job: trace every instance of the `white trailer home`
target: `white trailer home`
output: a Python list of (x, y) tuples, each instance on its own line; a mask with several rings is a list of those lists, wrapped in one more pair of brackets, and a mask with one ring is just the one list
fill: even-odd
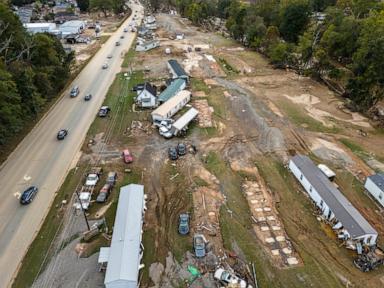
[(180, 91), (173, 97), (161, 105), (151, 113), (152, 118), (153, 122), (158, 123), (164, 120), (169, 119), (174, 115), (187, 104), (190, 100), (191, 96), (191, 92), (186, 90), (181, 90), (183, 91)]
[(367, 177), (364, 187), (380, 204), (380, 205), (384, 207), (384, 174), (377, 173), (379, 174), (372, 175)]
[(181, 132), (187, 129), (188, 124), (194, 119), (196, 118), (199, 112), (194, 108), (192, 107), (178, 119), (172, 124), (171, 129), (171, 133), (176, 136)]
[(338, 237), (346, 240), (354, 240), (352, 242), (364, 244), (370, 246), (375, 246), (378, 235), (377, 232), (335, 186), (329, 180), (319, 168), (306, 156), (300, 155), (295, 155), (289, 162), (289, 168), (304, 188), (310, 197), (315, 203), (318, 208), (322, 213), (323, 217), (334, 224), (333, 228), (338, 230)]
[(142, 42), (138, 42), (135, 49), (138, 52), (143, 52), (148, 51), (155, 48), (160, 47), (160, 42), (158, 40), (154, 40), (152, 41)]

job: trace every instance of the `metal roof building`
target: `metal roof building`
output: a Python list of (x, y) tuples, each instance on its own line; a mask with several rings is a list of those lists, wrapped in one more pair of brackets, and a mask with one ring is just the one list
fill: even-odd
[(188, 76), (184, 69), (183, 69), (177, 61), (177, 60), (172, 59), (170, 60), (169, 60), (167, 65), (169, 69), (171, 74), (172, 74), (172, 78), (176, 79), (177, 78), (182, 78), (187, 80), (188, 82)]
[(176, 95), (166, 102), (161, 105), (151, 113), (152, 118), (154, 122), (157, 121), (161, 121), (167, 119), (169, 119), (174, 115), (187, 104), (190, 100), (191, 96), (191, 92), (186, 90), (181, 90), (183, 91), (179, 91)]
[(382, 174), (378, 173), (367, 177), (364, 187), (384, 208), (384, 174)]
[(174, 96), (180, 91), (184, 89), (186, 86), (186, 81), (183, 79), (177, 79), (171, 83), (159, 96), (158, 99), (159, 102), (165, 102)]
[(182, 130), (198, 115), (199, 111), (192, 107), (186, 112), (178, 119), (172, 124), (172, 129), (176, 130), (174, 132), (175, 134), (180, 133), (178, 132)]
[(378, 233), (366, 220), (360, 213), (347, 199), (329, 180), (319, 168), (313, 163), (311, 159), (303, 155), (296, 155), (290, 160), (289, 167), (290, 169), (303, 186), (309, 195), (323, 213), (324, 216), (329, 220), (336, 220), (341, 223), (346, 231), (346, 235), (355, 240), (361, 240), (364, 244), (375, 245)]
[(142, 255), (141, 245), (144, 202), (144, 186), (135, 184), (131, 184), (126, 186), (121, 187), (115, 221), (113, 231), (112, 239), (110, 248), (101, 247), (99, 257), (99, 263), (108, 262), (104, 283), (107, 288), (138, 288), (138, 280), (139, 268)]

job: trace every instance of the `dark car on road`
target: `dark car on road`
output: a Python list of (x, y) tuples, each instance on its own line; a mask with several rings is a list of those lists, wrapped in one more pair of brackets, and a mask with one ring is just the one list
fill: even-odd
[(181, 235), (185, 235), (189, 233), (189, 215), (185, 213), (183, 213), (179, 215), (179, 220), (178, 231)]
[(80, 91), (78, 86), (74, 86), (71, 90), (70, 93), (70, 97), (73, 97), (71, 98), (78, 96), (78, 95)]
[(59, 131), (57, 135), (57, 139), (59, 140), (63, 140), (68, 134), (68, 130), (64, 129), (63, 129), (59, 130)]
[(32, 202), (36, 195), (38, 191), (38, 188), (36, 186), (32, 186), (28, 188), (21, 194), (20, 201), (20, 202), (22, 205), (26, 205)]
[(187, 147), (184, 143), (180, 143), (177, 145), (177, 149), (178, 155), (182, 156), (186, 154), (187, 152)]
[(178, 153), (176, 149), (177, 148), (171, 147), (168, 150), (168, 155), (171, 160), (177, 160), (178, 158)]
[(97, 197), (96, 202), (101, 203), (107, 202), (106, 201), (109, 195), (112, 188), (113, 187), (109, 184), (105, 184), (100, 191)]
[(120, 46), (121, 43), (118, 41), (114, 44), (117, 46)]
[(92, 96), (92, 94), (87, 94), (86, 96), (85, 94), (84, 100), (87, 101), (91, 100)]

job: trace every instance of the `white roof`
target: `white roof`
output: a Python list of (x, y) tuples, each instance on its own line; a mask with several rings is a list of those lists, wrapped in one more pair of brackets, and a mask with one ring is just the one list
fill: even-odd
[(140, 261), (140, 251), (143, 215), (142, 217), (144, 202), (144, 186), (135, 184), (131, 184), (126, 186), (121, 187), (120, 192), (119, 199), (114, 226), (108, 262), (104, 283), (107, 287), (118, 287), (137, 288), (138, 277)]
[(90, 197), (90, 193), (88, 192), (81, 192), (79, 196), (80, 200), (88, 200)]
[(72, 21), (68, 21), (64, 23), (59, 27), (61, 28), (76, 27), (81, 28), (79, 27), (85, 26), (85, 22), (80, 20), (70, 20)]
[(108, 262), (109, 256), (109, 249), (111, 248), (107, 247), (101, 247), (100, 250), (98, 259), (98, 263), (103, 263)]
[(28, 29), (29, 28), (45, 28), (56, 27), (56, 24), (54, 23), (26, 23), (25, 22), (24, 27)]
[(182, 129), (191, 121), (197, 116), (199, 112), (194, 108), (193, 107), (190, 109), (184, 114), (174, 123), (171, 125), (178, 130), (180, 130)]
[(191, 96), (191, 92), (186, 90), (181, 90), (183, 91), (179, 91), (175, 96), (171, 98), (167, 101), (161, 105), (150, 114), (155, 115), (159, 115), (163, 117), (167, 117), (165, 116), (177, 105), (186, 98), (188, 98)]
[(336, 175), (329, 167), (324, 164), (319, 164), (317, 165), (318, 167), (328, 178), (335, 177)]

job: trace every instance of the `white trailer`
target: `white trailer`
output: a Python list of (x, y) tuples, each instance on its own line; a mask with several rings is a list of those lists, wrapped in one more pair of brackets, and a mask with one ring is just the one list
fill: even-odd
[(173, 97), (161, 105), (151, 113), (152, 119), (154, 123), (154, 124), (159, 123), (164, 120), (170, 119), (173, 116), (189, 102), (191, 98), (191, 92), (186, 90), (181, 90), (183, 91), (180, 91)]
[(160, 135), (168, 139), (178, 135), (182, 132), (187, 130), (188, 129), (188, 125), (192, 120), (196, 118), (199, 112), (194, 108), (192, 107), (178, 119), (173, 123), (170, 125), (160, 125), (159, 130)]

